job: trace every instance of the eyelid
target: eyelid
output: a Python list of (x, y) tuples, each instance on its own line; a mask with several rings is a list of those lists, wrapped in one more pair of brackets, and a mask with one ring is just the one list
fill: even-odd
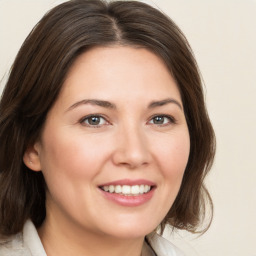
[[(88, 115), (87, 115), (83, 117), (79, 120), (79, 123), (84, 126), (92, 128), (97, 128), (107, 125), (111, 124), (105, 116), (106, 115), (100, 114), (90, 114)], [(92, 117), (96, 117), (104, 119), (106, 123), (97, 125), (91, 125), (87, 123), (85, 123), (85, 120), (90, 118)]]
[[(105, 115), (96, 113), (98, 114), (90, 114), (83, 117), (78, 121), (81, 125), (93, 128), (98, 128), (107, 125), (111, 124), (107, 117)], [(176, 120), (172, 115), (164, 114), (154, 114), (154, 115), (150, 117), (147, 123), (151, 125), (162, 126), (167, 126), (172, 124), (176, 124), (177, 121)], [(95, 125), (89, 124), (85, 122), (88, 119), (92, 117), (96, 117), (104, 119), (104, 124)], [(157, 117), (161, 117), (166, 118), (170, 121), (169, 122), (162, 124), (157, 124), (151, 123), (152, 120)]]
[(156, 124), (152, 123), (152, 125), (162, 126), (166, 126), (172, 124), (176, 124), (177, 122), (177, 121), (172, 115), (164, 114), (156, 114), (152, 116), (149, 118), (149, 119), (148, 123), (154, 119), (156, 117), (161, 117), (168, 118), (170, 122), (169, 122), (166, 124)]

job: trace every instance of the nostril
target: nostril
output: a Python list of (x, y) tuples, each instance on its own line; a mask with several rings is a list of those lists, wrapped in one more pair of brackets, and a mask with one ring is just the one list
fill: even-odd
[(118, 135), (115, 142), (115, 149), (113, 153), (113, 161), (115, 165), (124, 166), (130, 169), (135, 169), (139, 167), (147, 165), (150, 161), (150, 153), (147, 145), (147, 141), (142, 130), (136, 125), (131, 125), (130, 123), (126, 124), (123, 124), (119, 131)]
[(139, 167), (148, 165), (149, 163), (149, 154), (146, 152), (139, 152), (135, 150), (135, 151), (124, 150), (122, 151), (118, 151), (114, 152), (113, 159), (113, 161), (115, 165), (124, 166), (127, 168), (131, 169), (135, 169)]

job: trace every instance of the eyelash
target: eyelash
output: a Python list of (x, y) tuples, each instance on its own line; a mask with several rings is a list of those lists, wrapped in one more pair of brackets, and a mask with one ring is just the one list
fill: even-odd
[[(92, 114), (94, 115), (89, 115), (82, 118), (79, 122), (81, 124), (85, 126), (91, 127), (94, 128), (99, 128), (105, 125), (109, 125), (110, 123), (105, 117), (99, 114)], [(176, 123), (176, 119), (172, 116), (168, 115), (158, 114), (153, 116), (152, 116), (147, 123), (148, 123), (151, 125), (156, 125), (161, 127), (162, 126), (167, 126), (171, 124), (175, 124)], [(95, 125), (88, 123), (88, 120), (91, 118), (97, 118), (102, 119), (104, 120), (104, 124), (97, 124)], [(162, 124), (150, 123), (153, 122), (155, 118), (164, 118), (168, 119), (168, 122)]]
[[(171, 124), (176, 124), (176, 120), (173, 116), (160, 114), (157, 114), (150, 118), (149, 122), (150, 124), (160, 126), (167, 126)], [(168, 120), (168, 122), (163, 124), (159, 124), (151, 123), (150, 122), (154, 120), (154, 118), (159, 118), (157, 117), (163, 118), (167, 118)]]
[[(91, 127), (94, 128), (98, 128), (104, 125), (108, 125), (110, 124), (105, 117), (99, 114), (91, 114), (93, 115), (89, 115), (82, 118), (79, 122), (81, 124), (85, 126)], [(88, 123), (85, 122), (87, 121), (91, 118), (97, 118), (102, 119), (104, 120), (104, 124), (97, 124), (95, 125)]]

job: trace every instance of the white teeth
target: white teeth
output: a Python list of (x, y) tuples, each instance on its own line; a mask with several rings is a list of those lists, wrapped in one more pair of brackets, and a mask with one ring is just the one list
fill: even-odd
[(139, 192), (139, 186), (137, 185), (133, 186), (131, 188), (131, 194), (139, 194), (140, 190)]
[(113, 186), (115, 185), (111, 185), (109, 186), (103, 186), (102, 189), (106, 192), (121, 194), (126, 195), (137, 195), (146, 193), (150, 191), (151, 187), (148, 185), (135, 185), (131, 186), (127, 185), (122, 185), (124, 186), (119, 185)]
[(116, 185), (118, 186), (115, 186), (115, 193), (121, 193), (122, 191), (122, 187), (120, 185)]
[(122, 193), (125, 194), (130, 194), (131, 192), (131, 186), (125, 185), (123, 186), (122, 187)]
[(140, 185), (139, 191), (140, 189), (140, 194), (143, 194), (144, 192), (144, 188), (145, 186), (144, 185)]
[(112, 193), (115, 191), (115, 187), (112, 185), (110, 185), (108, 189), (109, 192)]
[(150, 189), (150, 186), (146, 185), (145, 184), (145, 188), (144, 188), (146, 191), (147, 193)]
[(109, 190), (109, 186), (103, 186), (102, 189), (107, 192)]

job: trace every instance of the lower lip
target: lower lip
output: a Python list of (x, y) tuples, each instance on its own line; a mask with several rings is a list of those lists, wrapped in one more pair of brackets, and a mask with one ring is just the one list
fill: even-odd
[(149, 201), (152, 197), (154, 193), (155, 188), (153, 188), (147, 193), (134, 196), (127, 196), (115, 193), (112, 193), (106, 192), (102, 190), (101, 191), (105, 197), (106, 198), (111, 201), (122, 206), (133, 207), (142, 205)]

